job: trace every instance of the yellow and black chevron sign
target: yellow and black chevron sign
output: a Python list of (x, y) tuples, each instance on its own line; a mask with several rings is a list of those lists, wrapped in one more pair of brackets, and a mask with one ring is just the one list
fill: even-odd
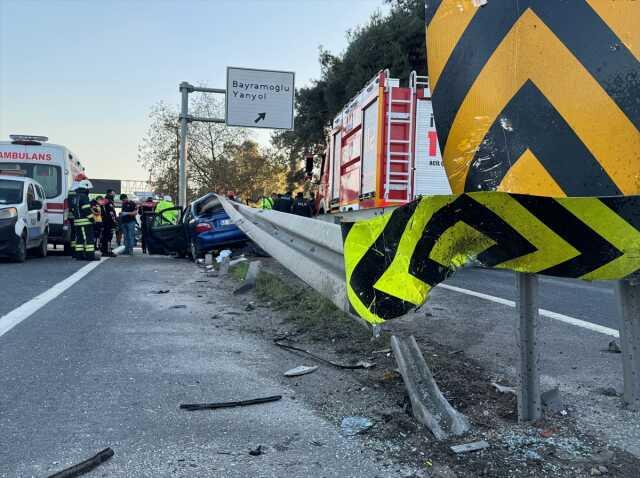
[(344, 253), (348, 298), (353, 309), (365, 320), (375, 324), (402, 315), (425, 301), (431, 289), (473, 256), (485, 266), (563, 277), (591, 280), (612, 280), (622, 278), (640, 269), (640, 196), (626, 196), (594, 198), (555, 198), (492, 192), (467, 193), (469, 194), (426, 197), (397, 209), (391, 214), (364, 221), (343, 224)]
[(427, 46), (428, 65), (436, 124), (446, 170), (454, 193), (493, 190), (549, 196), (596, 196), (640, 194), (640, 0), (488, 0), (484, 6), (473, 0), (426, 0)]

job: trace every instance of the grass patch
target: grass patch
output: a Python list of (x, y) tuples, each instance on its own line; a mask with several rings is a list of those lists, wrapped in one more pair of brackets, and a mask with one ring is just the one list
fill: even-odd
[(238, 281), (243, 281), (247, 274), (249, 267), (249, 261), (243, 261), (229, 267), (229, 272), (232, 278)]
[(371, 336), (367, 330), (314, 290), (297, 282), (291, 283), (272, 273), (261, 271), (257, 277), (256, 288), (256, 294), (259, 299), (270, 303), (272, 308), (287, 312), (286, 320), (296, 324), (302, 333), (308, 333), (311, 338), (319, 340), (348, 338), (352, 339), (369, 340)]

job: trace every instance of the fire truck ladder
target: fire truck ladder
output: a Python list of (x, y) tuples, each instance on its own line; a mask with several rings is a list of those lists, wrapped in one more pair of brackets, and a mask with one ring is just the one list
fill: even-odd
[[(412, 196), (412, 164), (414, 117), (414, 109), (413, 90), (410, 99), (395, 99), (393, 93), (396, 88), (387, 83), (387, 102), (388, 106), (386, 132), (386, 166), (384, 200), (403, 202), (410, 201)], [(392, 125), (407, 125), (406, 134), (400, 138), (392, 137)], [(401, 191), (405, 193), (404, 197), (389, 198), (390, 190)], [(395, 111), (394, 106), (409, 104), (408, 118), (406, 111)], [(406, 151), (392, 151), (392, 145), (406, 145)], [(393, 171), (393, 165), (407, 165), (402, 171)]]

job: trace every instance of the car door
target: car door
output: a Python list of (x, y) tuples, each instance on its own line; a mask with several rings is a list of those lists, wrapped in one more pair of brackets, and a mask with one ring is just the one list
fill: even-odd
[(29, 182), (26, 193), (27, 217), (28, 242), (27, 246), (32, 247), (37, 246), (40, 242), (43, 231), (41, 229), (41, 225), (43, 213), (42, 212), (43, 203), (38, 199), (36, 191), (33, 184)]
[(49, 220), (48, 215), (46, 211), (46, 194), (44, 190), (41, 185), (36, 185), (35, 189), (38, 196), (38, 200), (42, 203), (42, 207), (40, 211), (40, 219), (39, 223), (40, 233), (44, 234), (48, 227)]
[(168, 255), (173, 253), (180, 254), (184, 254), (188, 249), (189, 245), (187, 229), (184, 221), (182, 208), (177, 207), (173, 207), (151, 214), (147, 231), (146, 244), (147, 250), (149, 254), (153, 254)]

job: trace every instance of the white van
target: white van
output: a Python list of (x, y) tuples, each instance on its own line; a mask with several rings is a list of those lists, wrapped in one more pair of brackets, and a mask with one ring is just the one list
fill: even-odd
[(48, 143), (48, 138), (43, 136), (10, 135), (11, 141), (0, 141), (0, 171), (12, 171), (33, 179), (43, 187), (46, 196), (45, 201), (45, 207), (49, 217), (49, 244), (63, 244), (66, 252), (70, 252), (70, 243), (71, 229), (68, 218), (69, 211), (68, 194), (74, 177), (85, 171), (77, 156), (64, 146)]
[(45, 207), (46, 193), (43, 187), (35, 181), (29, 178), (11, 175), (3, 175), (0, 170), (0, 257), (7, 257), (19, 262), (25, 262), (27, 254), (27, 250), (32, 249), (36, 256), (44, 258), (47, 254), (47, 242), (49, 231), (49, 220)]

